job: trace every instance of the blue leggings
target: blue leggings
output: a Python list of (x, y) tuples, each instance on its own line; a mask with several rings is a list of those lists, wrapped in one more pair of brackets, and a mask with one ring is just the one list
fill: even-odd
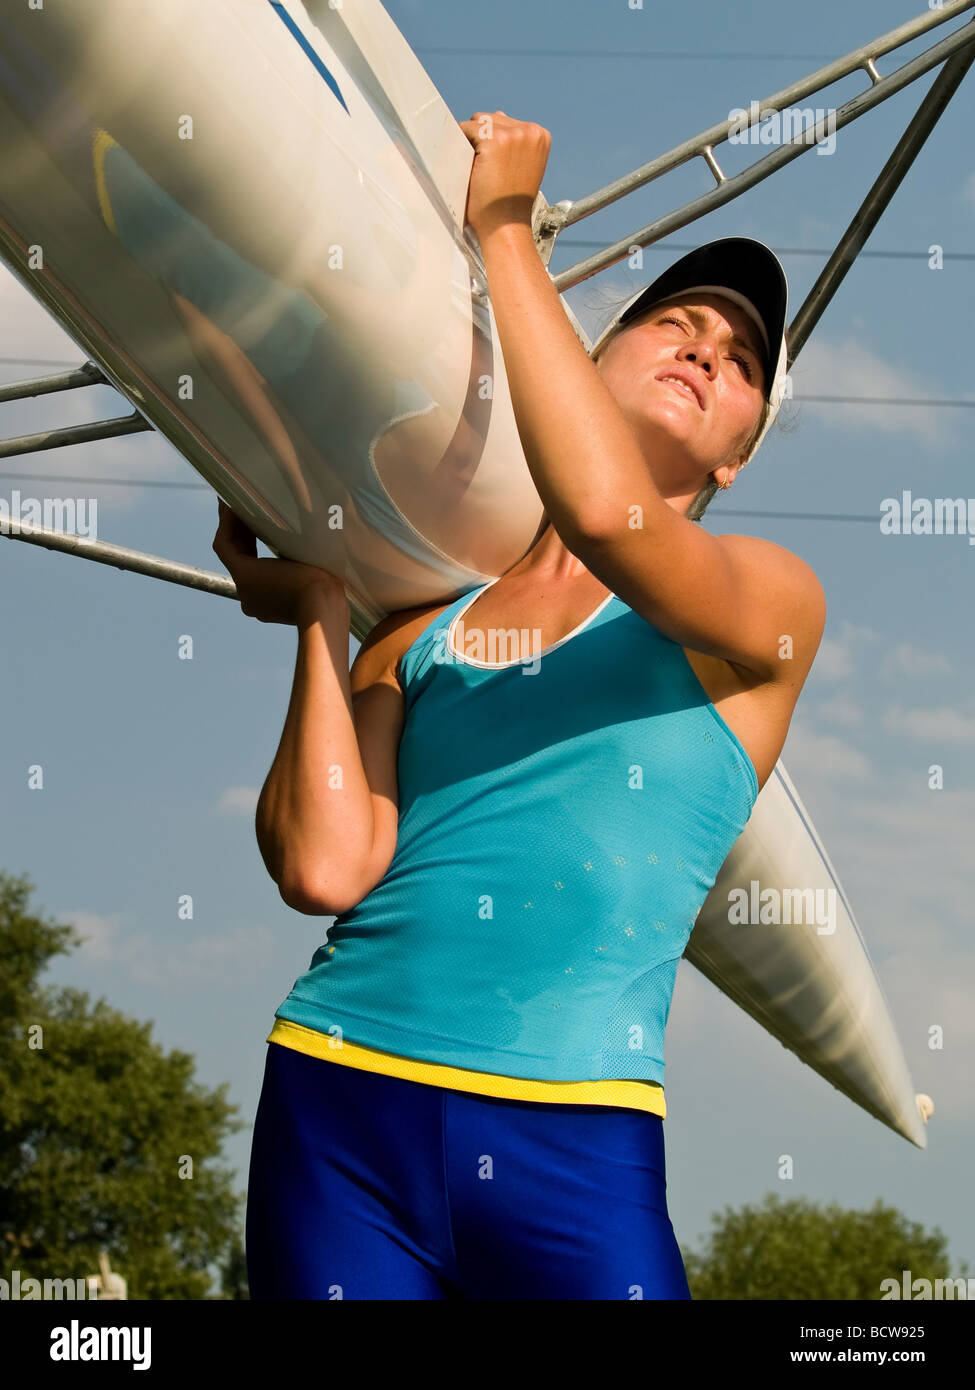
[(253, 1137), (246, 1214), (246, 1248), (250, 1298), (267, 1300), (590, 1299), (690, 1299), (683, 1263), (666, 1207), (663, 1121), (649, 1112), (615, 1107), (506, 1100), (368, 1072), (270, 1043)]

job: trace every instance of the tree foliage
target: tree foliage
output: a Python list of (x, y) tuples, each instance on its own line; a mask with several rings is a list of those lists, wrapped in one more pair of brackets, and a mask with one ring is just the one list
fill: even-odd
[[(233, 1172), (218, 1163), (224, 1137), (243, 1128), (226, 1096), (226, 1082), (211, 1092), (194, 1081), (193, 1055), (176, 1050), (166, 1053), (151, 1037), (151, 1028), (75, 989), (43, 987), (37, 979), (51, 959), (78, 946), (82, 940), (73, 927), (42, 920), (30, 910), (31, 881), (0, 873), (0, 1263), (0, 1277), (74, 1279), (98, 1273), (98, 1251), (108, 1252), (112, 1269), (127, 1278), (129, 1299), (190, 1299), (246, 1297), (239, 1271), (241, 1200), (232, 1189)], [(212, 1269), (221, 1270), (221, 1290), (211, 1295)]]
[(769, 1192), (760, 1206), (747, 1206), (712, 1216), (713, 1229), (702, 1253), (682, 1250), (692, 1298), (703, 1300), (881, 1300), (883, 1278), (902, 1280), (902, 1271), (909, 1270), (913, 1280), (967, 1276), (967, 1265), (949, 1272), (946, 1238), (938, 1228), (928, 1232), (879, 1200), (867, 1210), (847, 1210), (834, 1203), (824, 1207), (803, 1198), (785, 1201)]

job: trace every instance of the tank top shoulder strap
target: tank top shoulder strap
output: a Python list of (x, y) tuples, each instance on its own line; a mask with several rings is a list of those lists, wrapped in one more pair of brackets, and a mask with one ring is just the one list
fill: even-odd
[(416, 694), (418, 684), (444, 659), (447, 631), (453, 619), (464, 605), (473, 601), (473, 595), (487, 587), (492, 580), (470, 588), (435, 616), (414, 640), (399, 660), (399, 677), (408, 708)]

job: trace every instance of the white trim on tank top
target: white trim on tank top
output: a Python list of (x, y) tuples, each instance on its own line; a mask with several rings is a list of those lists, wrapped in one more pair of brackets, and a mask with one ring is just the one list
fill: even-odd
[(611, 591), (593, 612), (571, 631), (559, 640), (527, 658), (516, 658), (508, 662), (498, 663), (483, 662), (465, 655), (457, 651), (454, 645), (454, 628), (458, 621), (473, 604), (476, 599), (503, 576), (498, 576), (485, 585), (475, 590), (468, 601), (454, 616), (448, 628), (445, 646), (449, 655), (462, 663), (482, 669), (499, 670), (529, 663), (544, 656), (570, 640), (591, 624), (615, 596)]

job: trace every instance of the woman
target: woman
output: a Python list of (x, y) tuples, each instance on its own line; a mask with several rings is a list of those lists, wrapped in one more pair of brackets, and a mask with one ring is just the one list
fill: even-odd
[[(757, 538), (708, 535), (684, 515), (703, 487), (728, 486), (769, 425), (784, 352), (752, 298), (727, 284), (684, 280), (661, 304), (639, 299), (599, 342), (596, 366), (579, 344), (534, 247), (529, 219), (550, 147), (547, 131), (496, 112), (462, 124), (476, 151), (466, 214), (483, 254), (522, 443), (547, 516), (530, 550), (499, 579), (451, 604), (393, 614), (371, 631), (346, 675), (349, 608), (339, 581), (312, 566), (256, 558), (255, 540), (224, 506), (214, 548), (235, 579), (245, 615), (298, 627), (297, 669), (284, 732), (257, 809), (260, 852), (286, 903), (301, 912), (337, 916), (325, 942), (276, 1014), (253, 1141), (247, 1215), (248, 1268), (252, 1298), (687, 1299), (690, 1295), (665, 1200), (663, 1039), (678, 963), (698, 911), (775, 762), (824, 628), (825, 599), (813, 572), (793, 554)], [(534, 638), (510, 660), (496, 659), (496, 633), (528, 629)]]

